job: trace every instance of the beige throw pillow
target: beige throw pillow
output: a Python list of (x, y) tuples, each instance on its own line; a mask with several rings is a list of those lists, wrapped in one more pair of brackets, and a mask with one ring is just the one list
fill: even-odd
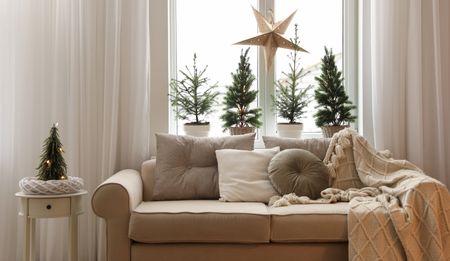
[(259, 149), (252, 151), (248, 151), (228, 149), (217, 150), (216, 153), (218, 164), (220, 200), (225, 201), (263, 202), (268, 203), (270, 198), (278, 194), (273, 187), (269, 179), (267, 168), (272, 157), (279, 152), (279, 147), (268, 149)]
[(303, 149), (309, 151), (318, 157), (323, 160), (325, 156), (330, 142), (330, 138), (321, 138), (303, 139), (287, 138), (272, 136), (263, 136), (263, 140), (266, 148), (270, 148), (279, 146), (281, 151), (288, 149)]
[(255, 133), (251, 134), (215, 138), (207, 137), (202, 137), (182, 136), (167, 134), (156, 134), (157, 151), (156, 160), (155, 181), (152, 200), (171, 200), (194, 199), (215, 199), (219, 198), (217, 161), (215, 151), (221, 149), (253, 150)]

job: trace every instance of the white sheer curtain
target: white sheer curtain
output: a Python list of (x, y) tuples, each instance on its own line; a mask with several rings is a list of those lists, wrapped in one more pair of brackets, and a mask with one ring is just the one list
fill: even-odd
[[(53, 122), (59, 122), (61, 138), (66, 152), (65, 157), (68, 168), (68, 174), (83, 177), (88, 194), (84, 199), (85, 213), (79, 217), (79, 260), (102, 260), (103, 234), (100, 223), (91, 210), (90, 198), (95, 187), (118, 169), (127, 168), (139, 169), (141, 162), (149, 157), (149, 130), (150, 126), (149, 107), (149, 48), (148, 1), (93, 0), (0, 0), (0, 113), (0, 205), (2, 209), (0, 219), (0, 260), (20, 260), (22, 252), (22, 226), (17, 214), (17, 200), (13, 194), (18, 191), (18, 182), (22, 177), (35, 175), (43, 140), (47, 137), (49, 129)], [(38, 260), (66, 260), (67, 240), (67, 222), (64, 218), (38, 221)]]
[(450, 0), (374, 0), (372, 1), (362, 1), (362, 63), (364, 67), (362, 71), (363, 123), (363, 134), (373, 139), (376, 147), (380, 149), (389, 148), (397, 158), (406, 158), (423, 168), (425, 172), (441, 181), (450, 187), (450, 48)]

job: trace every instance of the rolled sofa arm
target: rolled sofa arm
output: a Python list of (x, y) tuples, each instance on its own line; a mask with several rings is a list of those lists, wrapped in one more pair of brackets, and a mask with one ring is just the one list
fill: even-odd
[(97, 187), (92, 197), (91, 202), (92, 208), (95, 214), (100, 217), (105, 219), (106, 227), (106, 241), (107, 261), (117, 260), (124, 261), (130, 260), (131, 253), (130, 252), (131, 242), (128, 236), (129, 222), (131, 211), (135, 208), (142, 202), (143, 190), (143, 186), (141, 176), (139, 172), (135, 170), (128, 169), (118, 172)]

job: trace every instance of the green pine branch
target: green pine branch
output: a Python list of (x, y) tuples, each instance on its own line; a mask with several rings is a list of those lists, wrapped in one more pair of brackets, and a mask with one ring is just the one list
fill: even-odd
[(40, 158), (41, 158), (39, 166), (36, 168), (38, 171), (37, 175), (38, 179), (46, 181), (47, 180), (54, 180), (67, 179), (66, 172), (67, 174), (67, 167), (64, 159), (63, 154), (62, 144), (59, 138), (57, 124), (54, 124), (50, 131), (50, 136), (45, 140)]
[[(304, 71), (300, 66), (300, 60), (299, 51), (296, 49), (288, 55), (290, 72), (282, 72), (283, 78), (275, 82), (275, 95), (271, 96), (273, 107), (279, 117), (285, 119), (290, 123), (298, 123), (305, 112), (308, 105), (311, 100), (311, 95), (309, 95), (309, 90), (313, 87), (310, 85), (301, 88), (300, 83), (303, 77), (309, 73)], [(298, 35), (298, 26), (296, 23), (295, 28), (295, 35), (291, 42), (291, 43), (298, 47), (300, 43)]]
[(223, 122), (224, 129), (227, 129), (231, 127), (258, 127), (262, 126), (262, 122), (260, 120), (262, 113), (261, 108), (250, 108), (251, 103), (257, 98), (258, 90), (251, 90), (255, 77), (252, 73), (250, 66), (248, 54), (249, 48), (244, 52), (241, 50), (240, 61), (235, 73), (231, 73), (232, 79), (232, 85), (228, 86), (225, 95), (223, 103), (224, 105), (224, 112), (220, 117)]
[(217, 83), (212, 85), (208, 85), (209, 79), (205, 75), (208, 66), (205, 66), (202, 70), (198, 71), (196, 59), (198, 55), (194, 54), (192, 70), (186, 66), (186, 71), (179, 70), (182, 77), (181, 81), (173, 78), (170, 84), (171, 92), (169, 95), (171, 104), (175, 110), (177, 118), (188, 121), (194, 124), (205, 124), (205, 117), (214, 111), (213, 107), (216, 103), (216, 99), (219, 94), (220, 93), (214, 90), (218, 87)]
[(356, 117), (350, 111), (356, 108), (349, 99), (345, 91), (342, 74), (338, 69), (335, 63), (335, 56), (332, 52), (332, 49), (328, 50), (325, 46), (325, 56), (321, 59), (322, 63), (321, 66), (321, 75), (315, 78), (318, 84), (318, 86), (315, 91), (315, 98), (317, 102), (316, 110), (317, 108), (319, 110), (314, 114), (315, 120), (317, 126), (337, 126), (347, 124), (355, 121)]

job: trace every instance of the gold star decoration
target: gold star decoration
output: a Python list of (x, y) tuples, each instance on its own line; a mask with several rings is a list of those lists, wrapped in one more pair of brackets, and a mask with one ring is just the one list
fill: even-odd
[(296, 12), (295, 11), (289, 16), (283, 20), (275, 23), (273, 21), (269, 21), (258, 11), (252, 6), (253, 11), (257, 22), (260, 34), (256, 36), (239, 42), (234, 44), (245, 45), (253, 45), (264, 46), (264, 52), (266, 68), (266, 71), (272, 66), (274, 57), (277, 50), (277, 48), (282, 48), (300, 51), (307, 52), (306, 50), (299, 46), (294, 44), (283, 36), (288, 26)]

